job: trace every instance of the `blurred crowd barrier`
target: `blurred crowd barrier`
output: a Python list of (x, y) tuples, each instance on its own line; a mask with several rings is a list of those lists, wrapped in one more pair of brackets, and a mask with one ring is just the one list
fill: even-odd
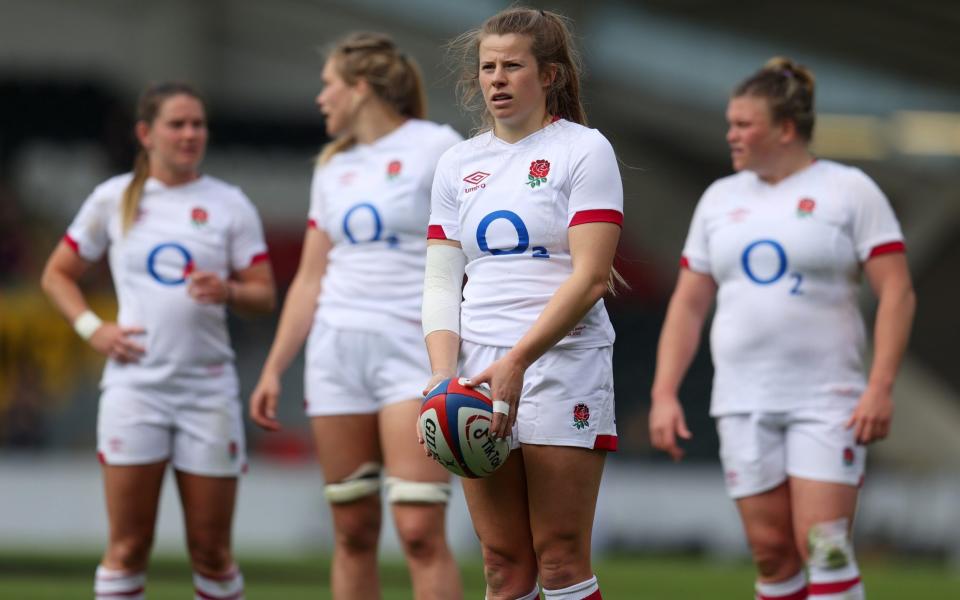
[[(699, 552), (720, 560), (745, 560), (748, 555), (736, 509), (724, 491), (719, 465), (699, 463), (675, 465), (643, 464), (611, 457), (604, 475), (594, 531), (594, 550), (600, 554), (614, 552)], [(104, 546), (106, 524), (98, 464), (92, 453), (86, 456), (59, 455), (0, 457), (0, 479), (3, 489), (0, 516), (0, 550), (89, 551)], [(945, 559), (960, 567), (960, 470), (922, 473), (868, 472), (855, 531), (861, 552), (883, 551)], [(331, 551), (332, 526), (319, 471), (311, 462), (254, 461), (241, 484), (234, 536), (237, 549), (241, 554), (278, 556)], [(172, 476), (164, 485), (156, 542), (159, 552), (180, 553), (184, 547), (181, 513)], [(457, 554), (465, 557), (479, 551), (460, 488), (457, 484), (446, 522), (452, 545)], [(384, 553), (397, 556), (401, 552), (386, 510), (383, 531)]]

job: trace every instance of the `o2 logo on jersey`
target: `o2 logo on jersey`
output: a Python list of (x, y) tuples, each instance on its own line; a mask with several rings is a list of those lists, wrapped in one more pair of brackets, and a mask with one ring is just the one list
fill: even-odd
[[(780, 280), (786, 273), (788, 269), (788, 261), (786, 253), (783, 247), (779, 242), (769, 239), (760, 239), (748, 244), (741, 255), (741, 264), (744, 272), (750, 280), (759, 285), (770, 285)], [(803, 278), (802, 273), (793, 272), (788, 276), (795, 281), (790, 292), (793, 296), (802, 294), (801, 286)]]
[[(480, 250), (495, 256), (504, 255), (524, 254), (527, 250), (531, 248), (533, 258), (550, 258), (548, 251), (542, 246), (529, 247), (529, 234), (526, 226), (520, 216), (509, 210), (498, 210), (490, 213), (483, 218), (478, 225), (476, 237), (477, 243)], [(487, 241), (487, 231), (491, 224), (498, 220), (506, 220), (515, 228), (517, 236), (517, 243), (515, 247), (508, 249), (490, 248)]]
[[(380, 213), (372, 203), (366, 202), (354, 205), (344, 213), (342, 224), (342, 230), (346, 238), (351, 244), (355, 244), (376, 242), (382, 239), (386, 241), (390, 247), (396, 247), (399, 243), (398, 237), (392, 233), (383, 238), (383, 223)], [(369, 215), (364, 220), (364, 214)]]
[(187, 248), (177, 242), (166, 242), (158, 245), (151, 250), (147, 258), (147, 271), (156, 281), (164, 285), (174, 286), (184, 284), (195, 268), (193, 257)]

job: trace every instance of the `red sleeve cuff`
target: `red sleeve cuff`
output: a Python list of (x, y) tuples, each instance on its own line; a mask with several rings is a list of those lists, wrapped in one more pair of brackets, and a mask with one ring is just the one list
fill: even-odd
[(900, 241), (895, 241), (878, 245), (871, 249), (868, 259), (885, 254), (894, 253), (906, 253), (906, 248), (904, 242)]
[(269, 261), (269, 255), (266, 251), (253, 256), (250, 262), (250, 266), (252, 266), (262, 262)]
[(441, 225), (429, 225), (427, 232), (427, 239), (446, 240), (448, 239)]
[(62, 239), (64, 243), (70, 247), (76, 254), (80, 255), (78, 242), (72, 238), (69, 234), (65, 234)]
[(308, 228), (319, 229), (318, 225), (316, 221), (316, 220), (312, 218), (308, 220), (307, 225)]
[(689, 261), (685, 256), (681, 256), (679, 263), (680, 268), (685, 269), (690, 269), (690, 266)]
[(613, 223), (621, 227), (623, 224), (623, 215), (620, 211), (609, 209), (595, 209), (589, 210), (579, 211), (575, 213), (568, 226), (569, 227), (586, 223), (605, 222)]

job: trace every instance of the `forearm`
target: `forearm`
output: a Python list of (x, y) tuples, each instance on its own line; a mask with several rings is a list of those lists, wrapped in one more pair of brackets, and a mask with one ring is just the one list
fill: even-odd
[(534, 362), (568, 334), (607, 291), (607, 280), (587, 271), (575, 272), (560, 286), (532, 326), (517, 343), (510, 352), (517, 361), (526, 367)]
[(276, 303), (276, 296), (275, 287), (272, 282), (258, 281), (241, 281), (231, 280), (227, 282), (228, 291), (227, 298), (229, 306), (239, 312), (257, 314), (266, 314), (274, 310)]
[(71, 323), (82, 313), (89, 309), (81, 289), (76, 281), (65, 274), (53, 269), (48, 268), (44, 271), (41, 281), (41, 287), (47, 296), (66, 319)]
[(319, 283), (311, 285), (296, 277), (288, 291), (280, 317), (275, 338), (263, 368), (264, 372), (270, 371), (278, 376), (286, 370), (303, 345), (311, 329), (320, 289)]
[(652, 399), (656, 402), (658, 397), (676, 397), (682, 380), (688, 369), (698, 348), (705, 315), (697, 310), (677, 302), (670, 302), (658, 345), (655, 375), (651, 393)]
[(456, 333), (448, 330), (436, 330), (426, 336), (425, 340), (432, 373), (451, 376), (456, 373), (459, 355), (460, 339)]
[(916, 300), (912, 287), (904, 286), (884, 292), (880, 297), (875, 320), (874, 335), (874, 356), (868, 384), (888, 390), (892, 389), (895, 378), (900, 366), (908, 341), (912, 325)]

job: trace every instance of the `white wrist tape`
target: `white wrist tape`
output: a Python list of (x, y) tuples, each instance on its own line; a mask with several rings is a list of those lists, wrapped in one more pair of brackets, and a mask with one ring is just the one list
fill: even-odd
[(73, 322), (73, 326), (78, 335), (85, 340), (89, 340), (92, 336), (102, 325), (102, 321), (93, 311), (88, 309), (80, 314)]
[(435, 331), (447, 330), (460, 335), (460, 307), (462, 296), (462, 286), (466, 260), (466, 256), (461, 248), (442, 244), (432, 244), (427, 247), (424, 287), (421, 316), (424, 337)]

